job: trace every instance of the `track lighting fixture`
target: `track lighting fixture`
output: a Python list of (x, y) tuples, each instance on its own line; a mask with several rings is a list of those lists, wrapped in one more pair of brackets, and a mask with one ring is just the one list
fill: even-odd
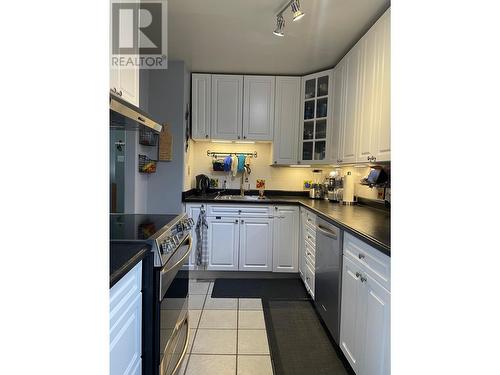
[(274, 35), (280, 36), (284, 36), (284, 33), (285, 21), (282, 15), (281, 14), (277, 16), (276, 25), (277, 23), (276, 28), (273, 32)]
[(291, 4), (291, 9), (293, 13), (293, 21), (296, 21), (302, 18), (305, 14), (300, 9), (300, 4), (299, 0), (293, 0)]
[(273, 32), (274, 35), (280, 36), (284, 36), (284, 32), (285, 22), (283, 15), (283, 13), (288, 9), (289, 5), (293, 15), (293, 21), (296, 21), (302, 18), (305, 14), (300, 9), (300, 4), (299, 0), (290, 0), (286, 5), (276, 16), (276, 28)]

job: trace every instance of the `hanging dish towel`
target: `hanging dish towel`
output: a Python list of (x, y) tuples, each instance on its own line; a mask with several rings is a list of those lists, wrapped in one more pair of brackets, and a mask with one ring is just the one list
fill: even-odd
[(231, 170), (231, 166), (232, 160), (231, 156), (227, 156), (224, 160), (224, 171), (226, 172), (230, 172)]
[(231, 172), (233, 177), (235, 177), (237, 175), (238, 169), (238, 157), (234, 156), (232, 156), (231, 167)]
[(208, 224), (206, 218), (206, 212), (204, 206), (202, 206), (198, 218), (195, 231), (197, 240), (195, 257), (197, 266), (201, 266), (206, 267), (208, 263), (208, 241), (207, 236)]
[(238, 154), (238, 165), (237, 170), (238, 172), (242, 172), (244, 171), (245, 163), (246, 158), (245, 155), (240, 154), (239, 156)]

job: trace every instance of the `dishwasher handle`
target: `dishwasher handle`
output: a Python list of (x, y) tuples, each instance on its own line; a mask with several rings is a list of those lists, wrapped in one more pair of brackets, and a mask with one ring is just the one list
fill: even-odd
[(326, 236), (331, 238), (335, 240), (337, 240), (337, 233), (334, 231), (319, 224), (316, 227), (316, 229)]

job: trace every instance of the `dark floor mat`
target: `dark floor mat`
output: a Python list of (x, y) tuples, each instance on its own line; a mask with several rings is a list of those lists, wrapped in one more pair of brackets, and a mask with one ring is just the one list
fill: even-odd
[(299, 278), (286, 278), (282, 279), (216, 279), (214, 285), (212, 293), (212, 298), (252, 298), (275, 299), (309, 299), (306, 289)]
[(268, 336), (275, 375), (338, 375), (351, 374), (352, 370), (347, 370), (341, 359), (342, 354), (338, 353), (339, 348), (334, 345), (321, 323), (311, 302), (302, 300), (297, 301), (273, 300), (263, 300), (263, 305)]

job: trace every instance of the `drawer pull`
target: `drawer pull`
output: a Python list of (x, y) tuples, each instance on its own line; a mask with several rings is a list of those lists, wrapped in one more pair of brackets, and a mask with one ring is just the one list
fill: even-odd
[(363, 277), (363, 275), (360, 279), (361, 282), (363, 283), (367, 281), (366, 277)]
[(365, 255), (360, 253), (358, 256), (359, 259), (361, 260), (365, 258)]
[(355, 276), (356, 274), (356, 278), (358, 278), (362, 275), (360, 274), (362, 273), (356, 272)]

